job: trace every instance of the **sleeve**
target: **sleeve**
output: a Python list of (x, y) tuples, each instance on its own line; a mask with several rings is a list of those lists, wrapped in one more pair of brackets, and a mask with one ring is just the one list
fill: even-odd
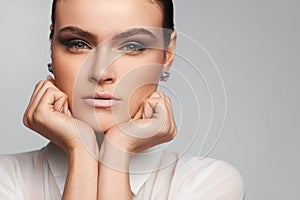
[(19, 185), (17, 177), (17, 162), (15, 162), (14, 158), (9, 156), (0, 156), (0, 200), (24, 200), (22, 193), (21, 187)]
[(196, 157), (191, 159), (178, 161), (178, 164), (175, 171), (170, 191), (170, 199), (183, 200), (181, 199), (190, 200), (244, 200), (244, 186), (242, 177), (238, 171), (234, 167), (227, 163), (223, 161), (206, 158), (202, 158)]

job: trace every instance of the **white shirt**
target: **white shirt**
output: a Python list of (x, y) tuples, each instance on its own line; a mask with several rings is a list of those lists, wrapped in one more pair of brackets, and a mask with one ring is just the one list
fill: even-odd
[[(134, 200), (196, 200), (243, 200), (244, 192), (243, 182), (240, 174), (235, 168), (223, 161), (208, 158), (179, 156), (174, 153), (169, 153), (160, 151), (155, 153), (133, 157), (130, 161), (130, 183), (131, 189), (134, 195)], [(68, 164), (68, 157), (62, 150), (53, 143), (49, 143), (48, 145), (40, 150), (18, 154), (0, 156), (0, 200), (57, 200), (61, 199), (67, 174)], [(152, 169), (160, 169), (154, 171)]]

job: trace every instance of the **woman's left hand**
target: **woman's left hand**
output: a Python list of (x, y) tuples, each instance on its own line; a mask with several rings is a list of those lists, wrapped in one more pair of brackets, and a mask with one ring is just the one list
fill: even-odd
[(132, 119), (128, 122), (116, 125), (107, 131), (105, 138), (110, 143), (116, 148), (126, 152), (137, 153), (160, 144), (171, 141), (175, 137), (177, 133), (177, 129), (173, 113), (172, 106), (170, 102), (170, 98), (166, 96), (161, 92), (154, 92), (150, 97), (145, 100), (143, 104)]

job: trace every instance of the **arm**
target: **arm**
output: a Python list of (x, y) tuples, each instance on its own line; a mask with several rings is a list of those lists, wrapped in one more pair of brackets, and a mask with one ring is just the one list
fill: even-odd
[(75, 199), (95, 200), (97, 196), (98, 163), (97, 159), (98, 151), (99, 151), (94, 131), (88, 124), (73, 118), (69, 109), (68, 106), (67, 96), (57, 88), (49, 78), (48, 81), (40, 81), (36, 86), (23, 118), (24, 125), (35, 131), (44, 137), (52, 141), (66, 152), (69, 156), (69, 166), (67, 178), (62, 200)]
[(86, 199), (88, 200), (91, 199), (95, 200), (97, 197), (97, 191), (98, 167), (98, 163), (97, 159), (93, 158), (85, 149), (78, 148), (70, 152), (69, 157), (69, 167), (63, 195), (62, 200)]
[(123, 200), (132, 199), (132, 196), (129, 179), (129, 161), (130, 157), (133, 153), (137, 153), (165, 142), (172, 140), (176, 136), (177, 131), (169, 98), (164, 96), (161, 92), (154, 92), (144, 103), (131, 121), (117, 125), (108, 130), (106, 134), (100, 150), (99, 176), (98, 191), (98, 199), (103, 200), (110, 199), (108, 200), (121, 199)]
[(104, 140), (101, 146), (100, 155), (99, 169), (98, 199), (101, 200), (105, 200), (107, 199), (112, 200), (116, 199), (117, 200), (121, 199), (124, 200), (131, 200), (132, 198), (129, 179), (129, 154), (114, 147), (108, 140), (104, 139)]

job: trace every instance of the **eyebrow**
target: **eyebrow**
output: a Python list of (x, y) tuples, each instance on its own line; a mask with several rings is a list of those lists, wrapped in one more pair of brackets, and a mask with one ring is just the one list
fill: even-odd
[(112, 39), (115, 40), (122, 39), (133, 36), (138, 35), (147, 35), (153, 38), (156, 38), (156, 36), (150, 31), (144, 28), (132, 28), (134, 29), (130, 29), (124, 32), (119, 33), (113, 36)]
[[(147, 35), (153, 38), (156, 38), (156, 36), (150, 31), (144, 28), (134, 28), (127, 30), (127, 31), (115, 34), (112, 38), (112, 40), (117, 40), (122, 39), (133, 36), (138, 35)], [(97, 36), (94, 34), (88, 31), (82, 29), (78, 27), (72, 26), (69, 26), (65, 27), (60, 30), (59, 29), (59, 33), (67, 32), (71, 32), (80, 36), (91, 39), (91, 40), (96, 42), (97, 40)]]
[(66, 27), (65, 27), (61, 29), (60, 29), (58, 33), (71, 32), (80, 36), (91, 39), (91, 40), (95, 41), (97, 40), (97, 36), (96, 35), (85, 30), (79, 28), (79, 27), (72, 26), (68, 26)]

